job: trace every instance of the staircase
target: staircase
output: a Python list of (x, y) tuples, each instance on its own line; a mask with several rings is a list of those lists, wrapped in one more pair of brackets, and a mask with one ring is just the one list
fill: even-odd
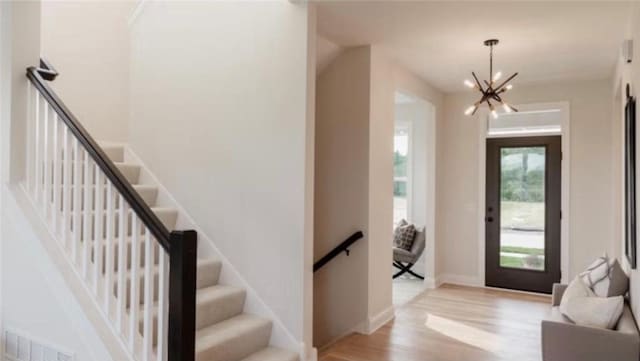
[[(249, 361), (298, 361), (298, 355), (289, 351), (269, 346), (272, 325), (270, 320), (249, 314), (243, 313), (246, 291), (241, 288), (217, 283), (223, 264), (218, 260), (198, 260), (196, 302), (196, 361), (234, 361), (238, 360)], [(125, 162), (124, 157), (125, 151), (123, 145), (111, 145), (107, 143), (101, 147), (149, 206), (169, 229), (174, 229), (178, 214), (176, 209), (156, 206), (156, 199), (158, 195), (158, 186), (151, 184), (140, 184), (141, 165)]]
[(52, 81), (58, 73), (44, 60), (38, 68), (29, 68), (27, 75), (30, 81), (28, 131), (27, 140), (27, 170), (23, 188), (35, 209), (64, 254), (68, 265), (83, 284), (101, 313), (104, 324), (95, 327), (108, 327), (132, 360), (147, 361), (297, 361), (300, 357), (294, 352), (270, 346), (272, 320), (244, 312), (247, 293), (245, 289), (219, 283), (222, 263), (219, 259), (196, 259), (196, 233), (192, 231), (173, 231), (180, 216), (177, 209), (157, 206), (158, 186), (154, 184), (141, 184), (141, 166), (127, 157), (124, 145), (97, 144), (47, 85), (44, 79)]

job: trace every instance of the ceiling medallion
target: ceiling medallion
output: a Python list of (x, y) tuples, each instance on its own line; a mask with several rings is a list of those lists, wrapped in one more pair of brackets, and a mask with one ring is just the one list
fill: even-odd
[(508, 83), (518, 75), (517, 72), (496, 86), (496, 84), (501, 78), (502, 72), (493, 73), (493, 47), (498, 44), (499, 39), (489, 39), (484, 42), (484, 45), (490, 47), (490, 58), (489, 77), (490, 81), (484, 80), (482, 84), (474, 72), (472, 74), (475, 82), (465, 79), (464, 84), (470, 88), (478, 89), (482, 94), (481, 99), (465, 110), (465, 115), (471, 115), (475, 114), (482, 102), (487, 104), (493, 118), (497, 118), (498, 114), (496, 110), (496, 105), (500, 104), (506, 113), (516, 112), (519, 110), (508, 104), (502, 99), (501, 95), (512, 88), (512, 85)]

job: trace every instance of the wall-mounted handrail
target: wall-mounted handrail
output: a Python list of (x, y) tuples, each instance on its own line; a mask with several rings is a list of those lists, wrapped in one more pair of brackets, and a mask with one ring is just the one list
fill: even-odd
[(49, 86), (45, 80), (54, 80), (59, 73), (45, 60), (41, 58), (40, 67), (28, 67), (27, 76), (78, 140), (98, 166), (118, 191), (126, 200), (134, 211), (151, 232), (163, 248), (168, 252), (170, 251), (170, 232), (130, 184), (116, 166), (72, 113)]
[(349, 256), (349, 247), (353, 244), (360, 239), (364, 237), (362, 231), (357, 231), (345, 240), (323, 257), (314, 264), (313, 271), (316, 272), (338, 255), (344, 251)]

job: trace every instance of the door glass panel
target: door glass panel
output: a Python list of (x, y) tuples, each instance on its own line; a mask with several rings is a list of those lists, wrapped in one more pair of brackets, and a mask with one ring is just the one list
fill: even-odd
[(500, 222), (500, 266), (505, 267), (545, 271), (545, 169), (546, 147), (506, 147), (501, 149)]

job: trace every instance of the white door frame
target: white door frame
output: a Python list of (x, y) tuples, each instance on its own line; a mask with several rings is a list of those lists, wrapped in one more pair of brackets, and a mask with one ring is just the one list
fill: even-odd
[[(424, 252), (425, 262), (423, 288), (436, 288), (435, 273), (435, 235), (436, 181), (436, 120), (437, 110), (435, 104), (430, 100), (415, 94), (415, 93), (398, 86), (395, 91), (406, 95), (416, 99), (428, 107), (428, 116), (424, 119), (425, 123), (426, 137), (426, 171), (426, 194), (427, 202), (426, 206), (425, 237), (426, 243)], [(414, 137), (419, 136), (412, 128), (411, 133)]]
[[(554, 133), (561, 136), (561, 149), (562, 153), (561, 176), (561, 210), (562, 214), (561, 225), (561, 282), (567, 284), (569, 279), (570, 259), (569, 255), (570, 249), (570, 231), (569, 227), (570, 213), (570, 157), (571, 142), (570, 133), (570, 105), (569, 101), (557, 102), (523, 104), (515, 106), (521, 111), (529, 111), (555, 109), (560, 109), (562, 113), (561, 124), (561, 133)], [(485, 216), (486, 202), (485, 198), (486, 186), (486, 139), (501, 137), (524, 137), (553, 135), (553, 133), (521, 133), (502, 136), (487, 137), (489, 112), (484, 109), (477, 114), (479, 145), (478, 152), (479, 156), (478, 163), (479, 186), (478, 191), (478, 223), (477, 227), (479, 244), (478, 251), (478, 268), (479, 282), (481, 286), (486, 286), (485, 273), (485, 248), (486, 244), (485, 235)]]
[[(402, 120), (398, 121), (397, 118), (394, 123), (394, 137), (395, 133), (396, 126), (400, 126), (406, 128), (408, 135), (407, 140), (407, 162), (406, 185), (406, 195), (407, 221), (411, 220), (413, 215), (412, 209), (413, 203), (413, 170), (414, 166), (413, 145), (413, 139), (414, 134), (412, 121)], [(395, 143), (394, 146), (395, 149)], [(394, 179), (395, 182), (395, 176)]]

